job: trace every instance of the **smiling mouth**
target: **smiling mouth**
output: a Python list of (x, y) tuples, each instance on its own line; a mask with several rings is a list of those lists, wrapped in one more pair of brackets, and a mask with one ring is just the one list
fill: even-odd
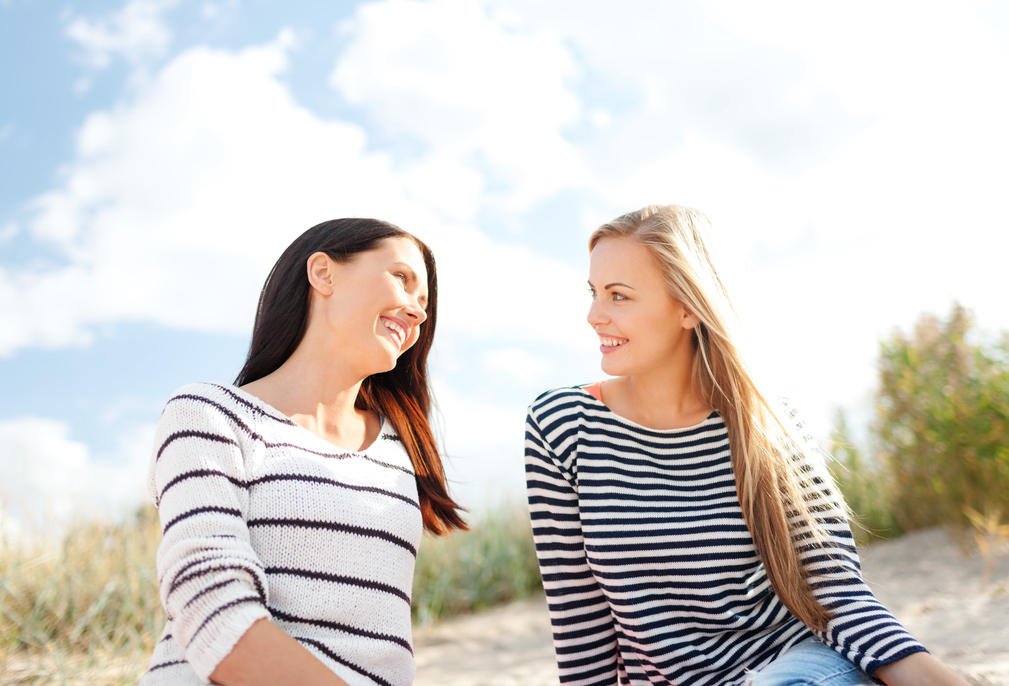
[(407, 331), (398, 323), (391, 319), (385, 317), (381, 317), (381, 321), (396, 342), (399, 348), (402, 348), (408, 337)]
[(604, 336), (600, 335), (599, 337), (601, 348), (612, 349), (619, 347), (628, 342), (627, 339)]

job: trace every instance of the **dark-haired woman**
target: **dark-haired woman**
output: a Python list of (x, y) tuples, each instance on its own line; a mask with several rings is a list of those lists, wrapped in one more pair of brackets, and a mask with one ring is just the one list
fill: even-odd
[(598, 336), (606, 382), (548, 390), (530, 406), (526, 438), (528, 496), (538, 557), (549, 604), (561, 682), (580, 685), (781, 686), (852, 686), (882, 682), (907, 686), (966, 686), (965, 682), (934, 660), (879, 603), (861, 578), (858, 558), (839, 493), (832, 489), (822, 458), (790, 410), (762, 395), (743, 362), (731, 326), (732, 309), (713, 259), (703, 213), (677, 206), (649, 206), (603, 225), (590, 236), (590, 324)]
[(278, 260), (261, 293), (249, 356), (234, 386), (203, 383), (183, 387), (168, 401), (158, 427), (148, 486), (160, 513), (163, 535), (157, 558), (162, 600), (169, 619), (142, 684), (308, 684), (408, 686), (414, 678), (409, 600), (415, 559), (423, 528), (438, 535), (464, 526), (455, 503), (448, 496), (438, 453), (428, 421), (430, 398), (425, 367), (436, 320), (437, 288), (433, 254), (422, 242), (392, 224), (370, 219), (344, 219), (321, 223), (297, 238)]

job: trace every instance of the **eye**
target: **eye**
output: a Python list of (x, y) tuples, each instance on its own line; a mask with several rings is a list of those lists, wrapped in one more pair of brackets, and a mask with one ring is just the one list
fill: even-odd
[(589, 288), (588, 291), (589, 295), (593, 298), (595, 298), (596, 294), (596, 293), (595, 289), (591, 288)]
[(396, 272), (392, 275), (396, 278), (402, 281), (404, 284), (408, 282), (409, 279), (408, 279), (407, 275), (401, 272)]
[(621, 301), (629, 299), (628, 298), (622, 294), (618, 292), (613, 292), (612, 294), (613, 300), (617, 301)]

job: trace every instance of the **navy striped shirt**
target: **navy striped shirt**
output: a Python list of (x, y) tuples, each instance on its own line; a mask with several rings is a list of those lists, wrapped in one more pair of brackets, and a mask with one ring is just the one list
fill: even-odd
[[(530, 406), (526, 428), (527, 489), (536, 547), (549, 606), (561, 683), (601, 685), (627, 684), (732, 685), (740, 683), (748, 670), (757, 670), (812, 633), (781, 602), (771, 587), (744, 520), (730, 464), (728, 432), (717, 412), (696, 426), (671, 430), (651, 430), (618, 416), (580, 387), (566, 387), (544, 393)], [(861, 579), (858, 556), (845, 517), (836, 502), (822, 495), (829, 480), (819, 453), (811, 444), (811, 458), (796, 460), (795, 467), (808, 487), (805, 492), (830, 534), (825, 548), (800, 547), (800, 557), (807, 566), (814, 594), (834, 615), (821, 639), (869, 674), (881, 666), (923, 649), (878, 601)]]

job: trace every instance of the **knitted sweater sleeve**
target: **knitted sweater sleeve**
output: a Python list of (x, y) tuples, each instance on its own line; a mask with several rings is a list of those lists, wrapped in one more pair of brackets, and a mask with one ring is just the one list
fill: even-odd
[(161, 600), (173, 625), (173, 639), (185, 649), (186, 659), (204, 682), (254, 622), (269, 615), (265, 570), (252, 547), (247, 522), (249, 505), (245, 450), (251, 450), (253, 431), (249, 421), (204, 395), (197, 386), (183, 388), (168, 402), (158, 425), (148, 482), (149, 493), (158, 506), (163, 537), (156, 556)]
[(813, 544), (808, 537), (808, 528), (799, 526), (796, 530), (801, 559), (809, 573), (808, 580), (815, 596), (833, 615), (825, 631), (814, 631), (820, 639), (872, 676), (878, 668), (924, 649), (876, 598), (862, 577), (859, 556), (844, 509), (836, 495), (836, 488), (829, 474), (823, 457), (794, 408), (786, 405), (786, 412), (799, 437), (805, 444), (805, 457), (796, 461), (806, 499), (829, 536), (820, 544)]
[(526, 423), (525, 450), (527, 493), (536, 551), (548, 603), (561, 683), (568, 684), (610, 686), (618, 681), (618, 665), (616, 631), (608, 604), (588, 565), (580, 526), (578, 494), (570, 463), (563, 465), (545, 438), (531, 407)]

